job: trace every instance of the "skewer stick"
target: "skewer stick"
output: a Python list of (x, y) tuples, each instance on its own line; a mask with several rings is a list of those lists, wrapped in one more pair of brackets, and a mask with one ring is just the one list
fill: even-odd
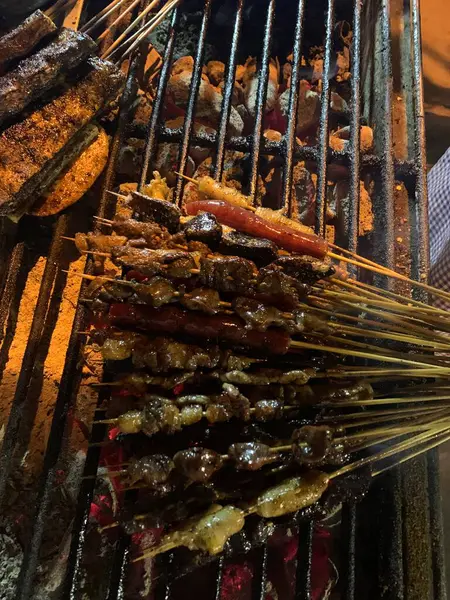
[(330, 278), (330, 281), (336, 285), (357, 291), (362, 294), (375, 298), (379, 298), (385, 296), (397, 302), (399, 302), (408, 306), (415, 306), (420, 309), (420, 312), (429, 313), (449, 318), (448, 311), (436, 308), (419, 301), (412, 298), (403, 296), (382, 288), (378, 288), (353, 279), (349, 279), (345, 281), (335, 278)]
[(97, 39), (98, 44), (101, 41), (111, 33), (112, 33), (115, 27), (123, 20), (126, 15), (130, 12), (137, 6), (138, 6), (141, 0), (134, 0), (113, 22)]
[(134, 51), (145, 38), (145, 37), (149, 35), (161, 21), (165, 19), (169, 12), (179, 4), (182, 0), (172, 0), (172, 2), (168, 2), (150, 21), (142, 26), (132, 35), (118, 46), (115, 49), (110, 55), (110, 59), (112, 55), (122, 51), (132, 40), (133, 42), (125, 52), (123, 53), (118, 61), (123, 60)]
[[(348, 356), (358, 357), (373, 360), (410, 365), (430, 366), (426, 363), (404, 358), (398, 358), (386, 355), (369, 352), (363, 352), (337, 347), (310, 343), (296, 340), (292, 340), (290, 346), (292, 349), (306, 349), (315, 350)], [(450, 374), (450, 369), (439, 369), (437, 365), (436, 369)]]
[(128, 197), (124, 195), (110, 190), (107, 190), (107, 194), (108, 193), (111, 195), (115, 196), (119, 198), (125, 199)]
[(80, 30), (83, 34), (84, 33), (88, 34), (100, 24), (104, 21), (123, 4), (127, 0), (113, 0), (103, 9), (88, 21)]
[(414, 436), (407, 440), (394, 445), (393, 447), (357, 461), (341, 468), (330, 475), (330, 480), (341, 476), (351, 471), (361, 467), (385, 460), (387, 458), (399, 453), (413, 448), (416, 444), (427, 441), (443, 433), (449, 433), (449, 425), (448, 424), (435, 427), (430, 431)]
[[(132, 30), (135, 29), (142, 19), (144, 19), (149, 12), (159, 3), (159, 0), (154, 0), (147, 6), (142, 10), (139, 14), (121, 34), (117, 38), (105, 52), (101, 58), (105, 58), (111, 54), (121, 43), (125, 39)], [(132, 4), (133, 7), (140, 2), (136, 0)]]
[[(401, 397), (381, 398), (356, 401), (349, 401), (339, 402), (337, 406), (341, 407), (366, 406), (376, 406), (386, 404), (406, 404), (423, 403), (437, 401), (450, 401), (450, 395), (432, 396), (421, 396)], [(325, 404), (325, 406), (336, 406), (336, 403), (330, 403)]]
[(446, 433), (436, 437), (436, 439), (423, 446), (417, 450), (414, 451), (401, 458), (394, 463), (385, 467), (376, 470), (372, 472), (372, 477), (377, 476), (390, 469), (398, 466), (401, 464), (419, 456), (424, 453), (429, 451), (446, 442), (450, 440), (450, 434)]
[[(408, 278), (408, 277), (397, 272), (382, 266), (356, 254), (349, 251), (345, 251), (352, 256), (356, 256), (358, 260), (352, 259), (330, 252), (327, 253), (330, 257), (340, 261), (346, 262), (373, 272), (407, 282), (420, 288), (425, 290), (431, 294), (442, 298), (450, 302), (450, 293), (445, 292), (427, 284)], [(337, 248), (341, 251), (344, 249)]]
[[(177, 175), (190, 182), (195, 184), (198, 188), (199, 185), (198, 181), (196, 179), (192, 178), (180, 173), (181, 172), (173, 172)], [(256, 212), (257, 209), (249, 204), (248, 206), (242, 206), (242, 208), (244, 208), (253, 212)]]

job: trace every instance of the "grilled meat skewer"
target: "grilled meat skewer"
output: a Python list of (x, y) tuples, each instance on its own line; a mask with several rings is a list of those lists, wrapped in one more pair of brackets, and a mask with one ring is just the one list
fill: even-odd
[[(85, 298), (97, 300), (106, 304), (117, 302), (128, 302), (132, 304), (145, 304), (157, 308), (173, 302), (177, 302), (189, 310), (198, 311), (212, 315), (231, 311), (244, 320), (247, 329), (255, 329), (259, 331), (265, 331), (271, 326), (280, 327), (291, 333), (299, 333), (305, 330), (327, 334), (332, 332), (332, 328), (328, 326), (326, 320), (298, 309), (288, 313), (283, 312), (273, 306), (268, 306), (257, 300), (238, 296), (230, 302), (221, 301), (219, 294), (216, 290), (203, 287), (195, 288), (188, 293), (184, 292), (184, 287), (180, 285), (179, 292), (172, 282), (161, 277), (154, 277), (143, 283), (110, 280), (106, 281), (100, 277), (93, 280), (85, 295)], [(90, 308), (97, 310), (102, 309), (102, 304), (96, 303)]]
[(25, 20), (12, 30), (0, 38), (0, 74), (4, 73), (8, 66), (23, 57), (28, 55), (37, 45), (42, 40), (56, 31), (56, 27), (52, 20), (39, 10), (36, 10)]
[(134, 560), (139, 560), (159, 554), (180, 546), (185, 546), (192, 550), (207, 552), (214, 555), (222, 552), (225, 544), (231, 536), (243, 529), (246, 515), (255, 514), (267, 518), (274, 518), (294, 512), (311, 505), (322, 497), (328, 486), (329, 478), (326, 474), (318, 471), (310, 471), (303, 476), (290, 478), (258, 495), (248, 507), (241, 509), (232, 505), (223, 506), (219, 505), (214, 505), (200, 517), (194, 517), (188, 520), (184, 527), (167, 534), (157, 546)]
[(198, 369), (206, 369), (245, 370), (255, 363), (261, 362), (261, 360), (233, 354), (231, 351), (222, 349), (215, 345), (209, 345), (205, 348), (192, 344), (183, 343), (166, 337), (149, 338), (145, 336), (131, 332), (119, 332), (104, 339), (101, 348), (101, 352), (104, 360), (125, 360), (131, 357), (134, 366), (138, 369), (150, 369), (152, 373), (164, 373), (174, 370), (194, 371)]
[(256, 348), (261, 352), (267, 354), (287, 354), (291, 345), (291, 339), (287, 333), (279, 329), (271, 328), (265, 331), (249, 330), (245, 328), (245, 322), (238, 317), (217, 315), (198, 315), (197, 313), (185, 311), (174, 306), (165, 306), (158, 309), (145, 305), (134, 305), (122, 303), (115, 303), (110, 305), (108, 318), (112, 325), (152, 332), (173, 335), (182, 335), (211, 340), (216, 340), (236, 346), (242, 346), (250, 348)]
[(92, 58), (88, 60), (91, 70), (81, 81), (51, 102), (33, 113), (22, 121), (6, 129), (0, 136), (0, 214), (17, 219), (24, 213), (35, 200), (34, 193), (45, 183), (57, 176), (65, 149), (75, 135), (115, 98), (123, 84), (124, 77), (113, 64)]
[(21, 113), (26, 106), (46, 92), (57, 82), (63, 72), (74, 68), (90, 55), (95, 52), (96, 44), (90, 37), (72, 30), (62, 28), (55, 40), (28, 58), (23, 59), (17, 68), (0, 78), (0, 123), (12, 117)]
[(111, 476), (125, 475), (132, 486), (141, 481), (148, 487), (156, 489), (162, 484), (168, 483), (170, 478), (175, 471), (190, 481), (205, 484), (226, 465), (231, 465), (238, 470), (254, 471), (274, 462), (279, 462), (284, 454), (291, 454), (294, 461), (302, 466), (312, 467), (323, 466), (330, 461), (334, 464), (342, 462), (344, 447), (342, 443), (333, 440), (333, 431), (325, 426), (314, 426), (308, 425), (294, 430), (290, 442), (273, 448), (261, 442), (242, 442), (234, 443), (229, 446), (226, 454), (220, 454), (213, 450), (198, 446), (179, 451), (172, 458), (166, 455), (158, 454), (146, 456), (136, 460), (132, 460), (127, 468), (122, 471), (111, 473)]
[[(234, 385), (227, 383), (222, 383), (222, 394), (188, 394), (169, 398), (153, 395), (144, 395), (144, 406), (150, 406), (147, 410), (132, 410), (105, 422), (116, 425), (124, 434), (132, 434), (142, 431), (148, 435), (161, 430), (167, 433), (180, 428), (194, 424), (205, 418), (210, 423), (227, 422), (234, 418), (246, 421), (253, 417), (256, 421), (265, 422), (281, 418), (292, 411), (313, 406), (317, 408), (334, 402), (338, 405), (340, 400), (370, 398), (374, 396), (370, 385), (363, 383), (352, 386), (333, 385), (329, 396), (322, 396), (321, 390), (326, 386), (314, 385), (279, 385), (274, 388), (252, 386), (250, 390), (244, 393)], [(165, 413), (168, 409), (170, 416), (169, 423), (166, 424)], [(151, 426), (146, 421), (151, 418)]]

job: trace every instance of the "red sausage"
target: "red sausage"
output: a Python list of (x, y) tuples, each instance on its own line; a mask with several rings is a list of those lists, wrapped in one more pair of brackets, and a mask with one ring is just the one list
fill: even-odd
[(132, 327), (137, 329), (156, 333), (181, 334), (207, 339), (222, 340), (231, 344), (257, 348), (269, 354), (284, 354), (289, 350), (290, 338), (286, 332), (274, 328), (263, 332), (245, 329), (245, 323), (238, 317), (223, 315), (199, 315), (185, 311), (176, 307), (168, 306), (156, 309), (147, 305), (135, 305), (123, 303), (114, 303), (110, 305), (109, 316), (111, 324)]
[(190, 202), (184, 206), (188, 215), (195, 215), (203, 211), (213, 214), (223, 224), (250, 235), (271, 240), (279, 246), (294, 253), (312, 256), (318, 258), (324, 258), (327, 252), (327, 242), (323, 239), (316, 235), (310, 235), (291, 228), (275, 224), (265, 220), (245, 209), (234, 206), (224, 201), (212, 200)]

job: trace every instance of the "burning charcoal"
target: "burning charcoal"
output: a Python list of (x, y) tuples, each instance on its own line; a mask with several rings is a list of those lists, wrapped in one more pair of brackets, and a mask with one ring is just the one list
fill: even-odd
[(256, 420), (264, 422), (280, 418), (282, 414), (283, 410), (283, 400), (261, 400), (255, 403), (254, 407), (255, 409), (255, 416)]
[(176, 469), (192, 481), (203, 483), (207, 482), (222, 466), (223, 460), (220, 455), (212, 450), (199, 447), (197, 447), (177, 452), (173, 458)]
[[(297, 126), (297, 135), (301, 136), (306, 131), (316, 125), (318, 122), (320, 107), (320, 96), (316, 92), (312, 91), (309, 82), (305, 80), (301, 80), (299, 86), (299, 96)], [(286, 89), (279, 97), (281, 111), (285, 119), (289, 119), (289, 96), (290, 90)]]
[(193, 218), (185, 225), (183, 230), (188, 240), (200, 241), (209, 246), (214, 246), (221, 240), (222, 234), (222, 226), (217, 221), (216, 217), (208, 213), (201, 213)]
[(157, 487), (161, 484), (166, 483), (172, 471), (175, 467), (174, 463), (168, 456), (161, 454), (154, 454), (156, 455), (147, 456), (137, 460), (133, 460), (128, 469), (128, 473), (132, 486), (138, 481), (143, 481), (150, 487)]
[(167, 433), (172, 433), (181, 429), (181, 419), (179, 409), (169, 400), (156, 396), (149, 396), (146, 404), (142, 413), (142, 430), (145, 434), (150, 436), (160, 431)]
[(181, 213), (177, 206), (169, 202), (152, 198), (137, 192), (132, 192), (131, 206), (145, 219), (146, 218), (166, 227), (170, 233), (175, 233), (179, 230)]
[[(196, 118), (206, 120), (209, 125), (215, 128), (219, 122), (221, 112), (222, 100), (222, 94), (218, 92), (216, 88), (208, 82), (202, 79), (200, 83), (198, 98), (196, 108)], [(188, 71), (184, 71), (170, 77), (167, 87), (167, 91), (169, 96), (175, 105), (179, 108), (186, 108), (190, 92), (190, 88), (192, 73)], [(239, 114), (232, 105), (229, 119), (228, 130), (230, 135), (241, 135), (243, 128), (243, 123)]]
[[(245, 104), (251, 116), (254, 117), (256, 108), (258, 84), (259, 80), (258, 66), (255, 58), (249, 58), (245, 65), (246, 69), (243, 81), (245, 97)], [(268, 112), (273, 109), (276, 103), (278, 94), (278, 87), (279, 65), (274, 59), (271, 59), (269, 65), (269, 75), (265, 111)]]
[(253, 261), (259, 267), (266, 266), (275, 260), (278, 255), (276, 245), (272, 242), (268, 240), (260, 238), (256, 238), (236, 231), (231, 232), (223, 235), (219, 248), (220, 253), (227, 255), (236, 255)]
[(143, 157), (145, 146), (145, 141), (137, 138), (128, 138), (125, 143), (120, 149), (119, 154), (117, 170), (117, 173), (127, 178), (132, 181), (137, 181), (139, 178), (142, 165)]
[[(295, 199), (292, 208), (292, 218), (296, 219), (304, 225), (310, 226), (314, 226), (315, 220), (315, 205), (316, 189), (311, 174), (308, 170), (297, 163), (294, 167), (293, 174), (293, 195)], [(285, 214), (287, 211), (287, 207), (285, 207)]]
[(250, 442), (246, 443), (236, 443), (231, 445), (228, 450), (229, 457), (234, 461), (237, 469), (241, 470), (257, 470), (263, 467), (265, 465), (276, 461), (280, 458), (276, 453), (272, 452), (270, 447), (264, 444), (255, 442)]
[(330, 105), (331, 108), (334, 112), (342, 114), (349, 114), (349, 108), (347, 103), (340, 95), (335, 92), (331, 92)]
[[(349, 195), (349, 183), (346, 181), (338, 181), (334, 187), (333, 194), (333, 201), (330, 207), (334, 208), (334, 216), (337, 222), (336, 229), (342, 238), (348, 239), (348, 231), (350, 216), (350, 211), (351, 201)], [(358, 236), (365, 236), (373, 230), (374, 218), (371, 198), (362, 181), (360, 181), (359, 215)]]
[(292, 450), (294, 457), (299, 464), (310, 466), (317, 466), (323, 464), (327, 457), (332, 445), (332, 433), (330, 429), (325, 426), (305, 426), (294, 431), (292, 437)]
[[(202, 146), (191, 144), (189, 148), (189, 160), (191, 159), (197, 165), (208, 158), (211, 155), (212, 149)], [(208, 135), (212, 140), (216, 134), (216, 130), (201, 123), (193, 122), (193, 131), (194, 135)], [(180, 116), (180, 117), (166, 121), (165, 126), (167, 129), (176, 130), (182, 130), (184, 123), (184, 117)], [(186, 175), (190, 176), (187, 172)]]
[[(179, 144), (163, 142), (158, 145), (158, 150), (155, 162), (154, 167), (161, 175), (163, 177), (165, 177), (170, 187), (174, 187), (176, 180), (176, 176), (174, 172), (178, 163), (179, 151)], [(195, 171), (195, 164), (191, 156), (188, 156), (186, 167), (183, 173), (187, 176), (192, 177)], [(139, 175), (135, 178), (139, 180)]]
[[(340, 129), (330, 135), (330, 147), (337, 151), (345, 151), (348, 149), (350, 142), (350, 127), (348, 126)], [(372, 150), (374, 141), (373, 134), (373, 130), (367, 126), (361, 126), (360, 131), (360, 151), (364, 154), (368, 153)]]
[(206, 73), (210, 81), (213, 85), (217, 86), (224, 81), (225, 73), (225, 64), (220, 61), (212, 60), (207, 63), (206, 68)]

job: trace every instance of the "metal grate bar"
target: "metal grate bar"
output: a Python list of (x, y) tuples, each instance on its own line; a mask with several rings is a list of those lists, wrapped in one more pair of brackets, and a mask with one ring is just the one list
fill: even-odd
[(351, 56), (352, 60), (351, 65), (351, 108), (350, 131), (350, 182), (349, 193), (351, 200), (348, 239), (348, 248), (352, 251), (357, 251), (359, 219), (360, 181), (360, 128), (361, 106), (361, 4), (359, 0), (355, 0), (354, 4), (352, 50)]
[[(58, 275), (58, 266), (62, 250), (63, 242), (60, 237), (67, 232), (69, 219), (66, 214), (58, 219), (48, 259), (46, 264), (27, 344), (22, 363), (2, 446), (2, 452), (0, 470), (0, 505), (3, 505), (8, 480), (14, 465), (13, 456), (17, 445), (19, 434), (27, 402), (27, 398), (31, 380), (36, 361), (37, 355), (41, 345), (45, 327), (45, 319), (50, 301), (53, 286)], [(28, 437), (34, 422), (30, 419), (27, 425), (29, 430), (26, 435)]]
[(342, 510), (341, 525), (341, 529), (343, 541), (343, 545), (341, 553), (342, 558), (341, 567), (341, 576), (343, 596), (343, 600), (355, 600), (355, 589), (356, 567), (355, 563), (356, 535), (356, 504), (345, 504)]
[(439, 465), (439, 449), (428, 453), (428, 489), (430, 508), (430, 524), (433, 584), (433, 600), (447, 600), (447, 590), (445, 561), (444, 534), (442, 512), (442, 502), (440, 488)]
[(162, 68), (159, 79), (156, 97), (153, 106), (147, 135), (145, 152), (139, 186), (140, 192), (147, 181), (149, 165), (154, 159), (157, 150), (158, 138), (158, 129), (164, 104), (165, 91), (170, 74), (177, 28), (179, 20), (180, 12), (178, 6), (173, 12), (172, 18), (164, 55)]
[(222, 555), (219, 559), (217, 565), (216, 581), (216, 585), (215, 600), (221, 600), (222, 586), (224, 566), (225, 566), (225, 557)]
[(129, 556), (129, 537), (122, 535), (116, 545), (111, 570), (111, 575), (108, 592), (106, 600), (125, 600), (125, 585), (124, 585)]
[[(84, 330), (88, 322), (85, 308), (80, 303), (76, 311), (68, 347), (64, 369), (55, 405), (53, 419), (46, 450), (37, 500), (37, 508), (33, 521), (30, 540), (25, 552), (17, 587), (17, 600), (25, 600), (30, 597), (38, 564), (39, 552), (46, 523), (46, 519), (49, 508), (51, 492), (54, 485), (57, 462), (61, 452), (68, 413), (75, 399), (79, 386), (81, 374), (78, 365), (83, 343), (78, 332)], [(130, 88), (133, 87), (129, 77), (127, 87), (121, 99), (120, 112), (118, 123), (118, 129), (123, 133), (125, 129), (124, 119), (127, 120)], [(106, 206), (112, 200), (107, 193), (111, 181), (105, 180), (98, 215), (106, 214)], [(111, 151), (110, 160), (117, 160), (119, 145), (116, 138)], [(61, 233), (57, 232), (54, 243), (59, 243)], [(90, 272), (91, 263), (88, 259), (85, 272)], [(80, 293), (82, 297), (86, 285), (82, 284)], [(53, 264), (49, 257), (47, 264)], [(107, 172), (114, 172), (113, 167)]]
[[(391, 47), (390, 18), (390, 0), (381, 0), (380, 37), (380, 48), (375, 48), (381, 53), (381, 65), (383, 81), (382, 92), (382, 107), (381, 114), (376, 116), (381, 117), (382, 139), (382, 161), (381, 172), (380, 201), (376, 215), (378, 217), (376, 226), (379, 232), (383, 232), (384, 244), (379, 245), (382, 255), (374, 258), (393, 269), (394, 265), (394, 177), (392, 145), (392, 72)], [(377, 248), (374, 248), (374, 253), (377, 254)]]
[(219, 126), (217, 136), (217, 143), (216, 154), (214, 164), (214, 178), (220, 182), (222, 176), (225, 156), (225, 143), (233, 93), (237, 61), (237, 52), (240, 33), (242, 25), (244, 0), (237, 0), (236, 16), (233, 31), (229, 60), (226, 67), (225, 82), (223, 90), (223, 98)]
[(311, 578), (312, 556), (312, 545), (314, 529), (314, 522), (310, 521), (304, 523), (300, 522), (298, 529), (298, 546), (297, 555), (296, 578), (296, 583), (295, 600), (311, 600)]
[(261, 58), (261, 65), (257, 72), (259, 72), (257, 92), (257, 97), (255, 109), (255, 120), (253, 132), (253, 143), (251, 149), (251, 170), (249, 186), (250, 186), (250, 195), (254, 200), (256, 197), (260, 152), (263, 136), (263, 126), (264, 110), (266, 102), (269, 74), (270, 51), (271, 49), (273, 24), (275, 16), (275, 0), (269, 0)]
[(256, 563), (254, 567), (252, 585), (252, 600), (265, 600), (266, 596), (266, 587), (268, 575), (267, 571), (268, 565), (268, 544), (266, 543), (256, 552)]
[(286, 150), (286, 157), (283, 171), (282, 188), (282, 205), (288, 208), (288, 215), (292, 215), (292, 186), (294, 163), (294, 156), (296, 144), (296, 133), (298, 112), (301, 57), (301, 51), (303, 32), (303, 27), (302, 25), (305, 7), (305, 0), (300, 0), (298, 6), (297, 17), (294, 35), (294, 42), (291, 77), (291, 84), (289, 96), (288, 111), (289, 117), (284, 141)]
[(327, 185), (327, 169), (329, 126), (330, 87), (331, 61), (331, 55), (333, 47), (334, 3), (334, 0), (328, 0), (328, 6), (326, 22), (326, 32), (322, 81), (321, 105), (319, 135), (318, 165), (317, 170), (316, 215), (315, 229), (318, 234), (324, 236), (326, 227), (325, 220)]
[(415, 113), (414, 124), (414, 133), (415, 163), (417, 171), (415, 186), (415, 204), (418, 226), (420, 233), (420, 242), (416, 250), (419, 257), (418, 267), (419, 273), (413, 273), (413, 276), (423, 276), (428, 274), (429, 266), (429, 255), (428, 250), (429, 246), (428, 231), (428, 206), (426, 164), (425, 133), (425, 115), (423, 102), (424, 94), (423, 87), (422, 64), (421, 29), (420, 12), (420, 0), (411, 0), (411, 15), (412, 35), (411, 46), (413, 67), (412, 71), (413, 83), (413, 97)]
[[(201, 81), (206, 36), (211, 10), (211, 0), (205, 0), (197, 50), (190, 86), (188, 102), (184, 119), (183, 134), (179, 158), (178, 171), (184, 173), (186, 166), (190, 141), (193, 130), (195, 109)], [(184, 181), (181, 176), (177, 176), (174, 199), (176, 204), (181, 207), (182, 203), (182, 194), (184, 187)]]

